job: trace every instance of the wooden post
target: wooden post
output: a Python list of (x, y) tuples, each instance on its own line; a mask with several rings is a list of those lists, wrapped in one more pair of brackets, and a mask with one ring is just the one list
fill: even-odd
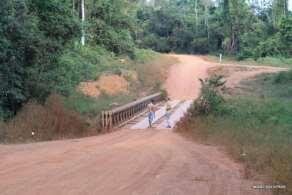
[(112, 112), (110, 112), (109, 115), (109, 129), (111, 129), (113, 125), (112, 116)]
[(101, 116), (101, 121), (103, 130), (105, 128), (104, 115), (104, 111), (102, 111)]
[(106, 112), (106, 129), (110, 128), (109, 127), (109, 112)]
[(104, 114), (104, 127), (106, 130), (107, 126), (107, 111), (105, 111)]
[(113, 124), (114, 127), (116, 124), (116, 117), (115, 116), (117, 115), (113, 114), (112, 118)]

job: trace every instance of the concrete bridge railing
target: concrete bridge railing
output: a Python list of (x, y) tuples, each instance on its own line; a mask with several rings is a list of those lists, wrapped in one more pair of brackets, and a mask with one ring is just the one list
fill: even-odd
[(162, 93), (155, 93), (155, 94), (145, 97), (135, 101), (119, 107), (113, 109), (108, 111), (102, 111), (101, 118), (101, 123), (103, 130), (108, 130), (115, 127), (120, 126), (126, 123), (131, 119), (140, 113), (144, 111), (147, 107), (147, 106), (152, 100), (156, 102), (161, 100), (163, 96)]

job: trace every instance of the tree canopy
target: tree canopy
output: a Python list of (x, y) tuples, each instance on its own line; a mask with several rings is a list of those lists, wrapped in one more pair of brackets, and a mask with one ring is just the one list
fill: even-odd
[(158, 51), (165, 52), (171, 51), (189, 53), (202, 53), (215, 52), (219, 51), (238, 56), (240, 58), (250, 57), (279, 56), (291, 56), (291, 42), (283, 37), (285, 33), (291, 33), (291, 29), (286, 28), (291, 25), (291, 13), (288, 12), (287, 1), (277, 0), (263, 4), (256, 1), (251, 2), (244, 0), (222, 0), (218, 1), (200, 0), (175, 0), (171, 1), (165, 0), (153, 1), (153, 4), (144, 2), (144, 6), (139, 8), (137, 16), (140, 25), (143, 29), (142, 35), (139, 36), (142, 47), (151, 48)]

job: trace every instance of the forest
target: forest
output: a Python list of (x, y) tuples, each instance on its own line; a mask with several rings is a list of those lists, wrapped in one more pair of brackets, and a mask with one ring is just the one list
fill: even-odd
[[(50, 94), (56, 93), (66, 97), (70, 96), (79, 82), (93, 79), (98, 72), (105, 70), (101, 67), (107, 59), (126, 56), (134, 60), (139, 49), (149, 49), (164, 53), (170, 52), (196, 54), (221, 54), (233, 56), (238, 60), (249, 58), (257, 59), (266, 57), (285, 58), (292, 58), (292, 15), (288, 8), (288, 0), (253, 1), (239, 0), (118, 0), (0, 0), (0, 85), (1, 89), (0, 100), (0, 120), (6, 120), (14, 116), (23, 105), (32, 99), (42, 104)], [(85, 21), (82, 21), (82, 6), (84, 2)], [(85, 40), (85, 46), (79, 42), (83, 33)]]

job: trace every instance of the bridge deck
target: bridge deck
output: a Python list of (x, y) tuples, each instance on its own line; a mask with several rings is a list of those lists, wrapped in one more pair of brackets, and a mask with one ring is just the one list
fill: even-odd
[[(192, 103), (192, 100), (183, 101), (175, 100), (170, 103), (172, 108), (170, 118), (170, 123), (172, 127), (174, 127), (178, 121), (182, 118), (190, 107)], [(164, 105), (159, 105), (159, 109), (155, 112), (155, 118), (153, 122), (153, 128), (162, 129), (167, 128), (167, 125), (165, 116), (166, 110), (166, 106)], [(124, 127), (131, 129), (144, 129), (149, 128), (149, 124), (147, 114), (145, 111), (142, 115), (134, 120), (128, 122)]]

